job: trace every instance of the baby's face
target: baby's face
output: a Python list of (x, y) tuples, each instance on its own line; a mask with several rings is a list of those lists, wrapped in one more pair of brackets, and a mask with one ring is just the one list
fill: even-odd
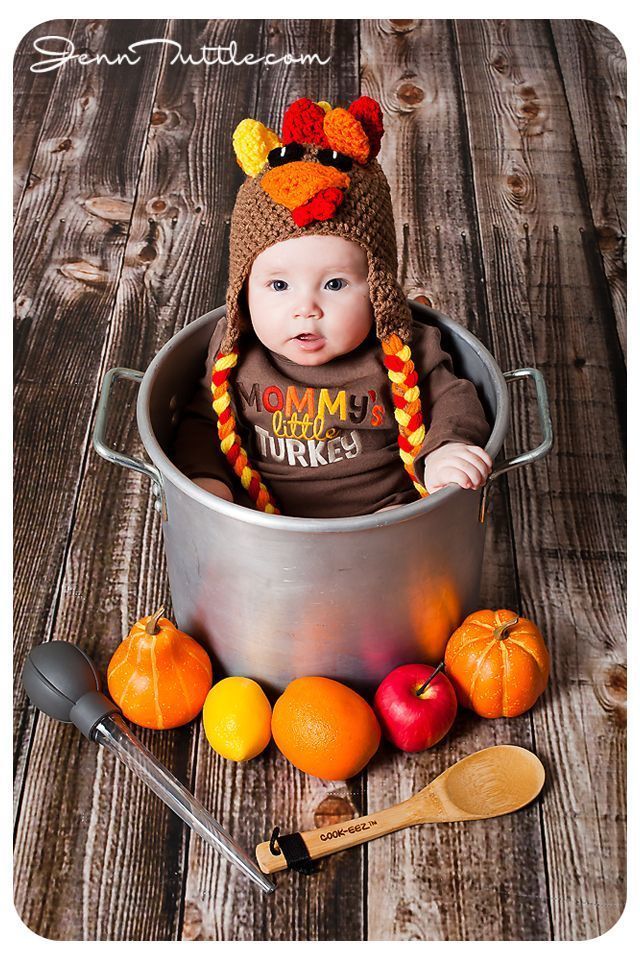
[(312, 235), (287, 240), (271, 246), (254, 260), (247, 284), (248, 305), (254, 332), (266, 348), (299, 364), (313, 366), (323, 364), (356, 348), (365, 340), (372, 326), (373, 314), (367, 279), (368, 268), (366, 252), (357, 243), (339, 237)]

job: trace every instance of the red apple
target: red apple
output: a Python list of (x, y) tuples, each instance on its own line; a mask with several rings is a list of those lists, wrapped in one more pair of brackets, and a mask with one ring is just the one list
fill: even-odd
[[(443, 672), (437, 672), (432, 666), (421, 664), (407, 664), (394, 669), (380, 684), (374, 697), (374, 706), (385, 736), (397, 747), (406, 752), (417, 752), (431, 747), (442, 739), (450, 730), (457, 712), (457, 701), (453, 686)], [(429, 679), (430, 681), (421, 694), (417, 693)]]

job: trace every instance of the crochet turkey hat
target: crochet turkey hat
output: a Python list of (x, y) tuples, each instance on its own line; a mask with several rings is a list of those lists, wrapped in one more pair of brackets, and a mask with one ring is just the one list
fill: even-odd
[(312, 234), (340, 236), (365, 248), (368, 264), (368, 281), (377, 334), (382, 344), (399, 430), (399, 456), (421, 497), (427, 493), (415, 476), (414, 461), (425, 435), (418, 386), (409, 346), (411, 314), (405, 297), (397, 281), (397, 254), (393, 214), (388, 182), (376, 158), (383, 134), (382, 114), (377, 101), (362, 95), (346, 109), (301, 97), (289, 106), (284, 114), (281, 136), (252, 118), (240, 121), (233, 134), (233, 145), (238, 163), (247, 176), (238, 193), (231, 220), (229, 278), (226, 300), (227, 326), (214, 367), (212, 389), (221, 448), (258, 508), (271, 513), (280, 512), (257, 471), (250, 463), (237, 430), (231, 399), (230, 372), (237, 363), (240, 337), (248, 322), (241, 305), (242, 290), (255, 258), (268, 247), (291, 238)]

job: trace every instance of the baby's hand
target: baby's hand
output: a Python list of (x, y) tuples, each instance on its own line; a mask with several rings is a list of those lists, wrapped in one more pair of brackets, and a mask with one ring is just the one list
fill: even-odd
[(437, 490), (449, 484), (454, 483), (466, 489), (477, 489), (485, 483), (492, 468), (492, 460), (483, 448), (472, 446), (457, 442), (453, 442), (445, 444), (425, 457), (425, 485), (428, 492), (433, 493)]
[(204, 490), (228, 501), (233, 502), (233, 495), (229, 487), (221, 481), (207, 477), (192, 478), (194, 483)]

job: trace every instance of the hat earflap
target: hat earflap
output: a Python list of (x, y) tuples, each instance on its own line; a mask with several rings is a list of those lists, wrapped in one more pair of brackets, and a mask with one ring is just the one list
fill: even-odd
[(228, 285), (226, 296), (226, 330), (222, 341), (220, 347), (221, 352), (228, 353), (232, 351), (242, 330), (245, 325), (240, 306), (240, 298), (244, 284), (244, 280), (242, 276), (238, 274)]

